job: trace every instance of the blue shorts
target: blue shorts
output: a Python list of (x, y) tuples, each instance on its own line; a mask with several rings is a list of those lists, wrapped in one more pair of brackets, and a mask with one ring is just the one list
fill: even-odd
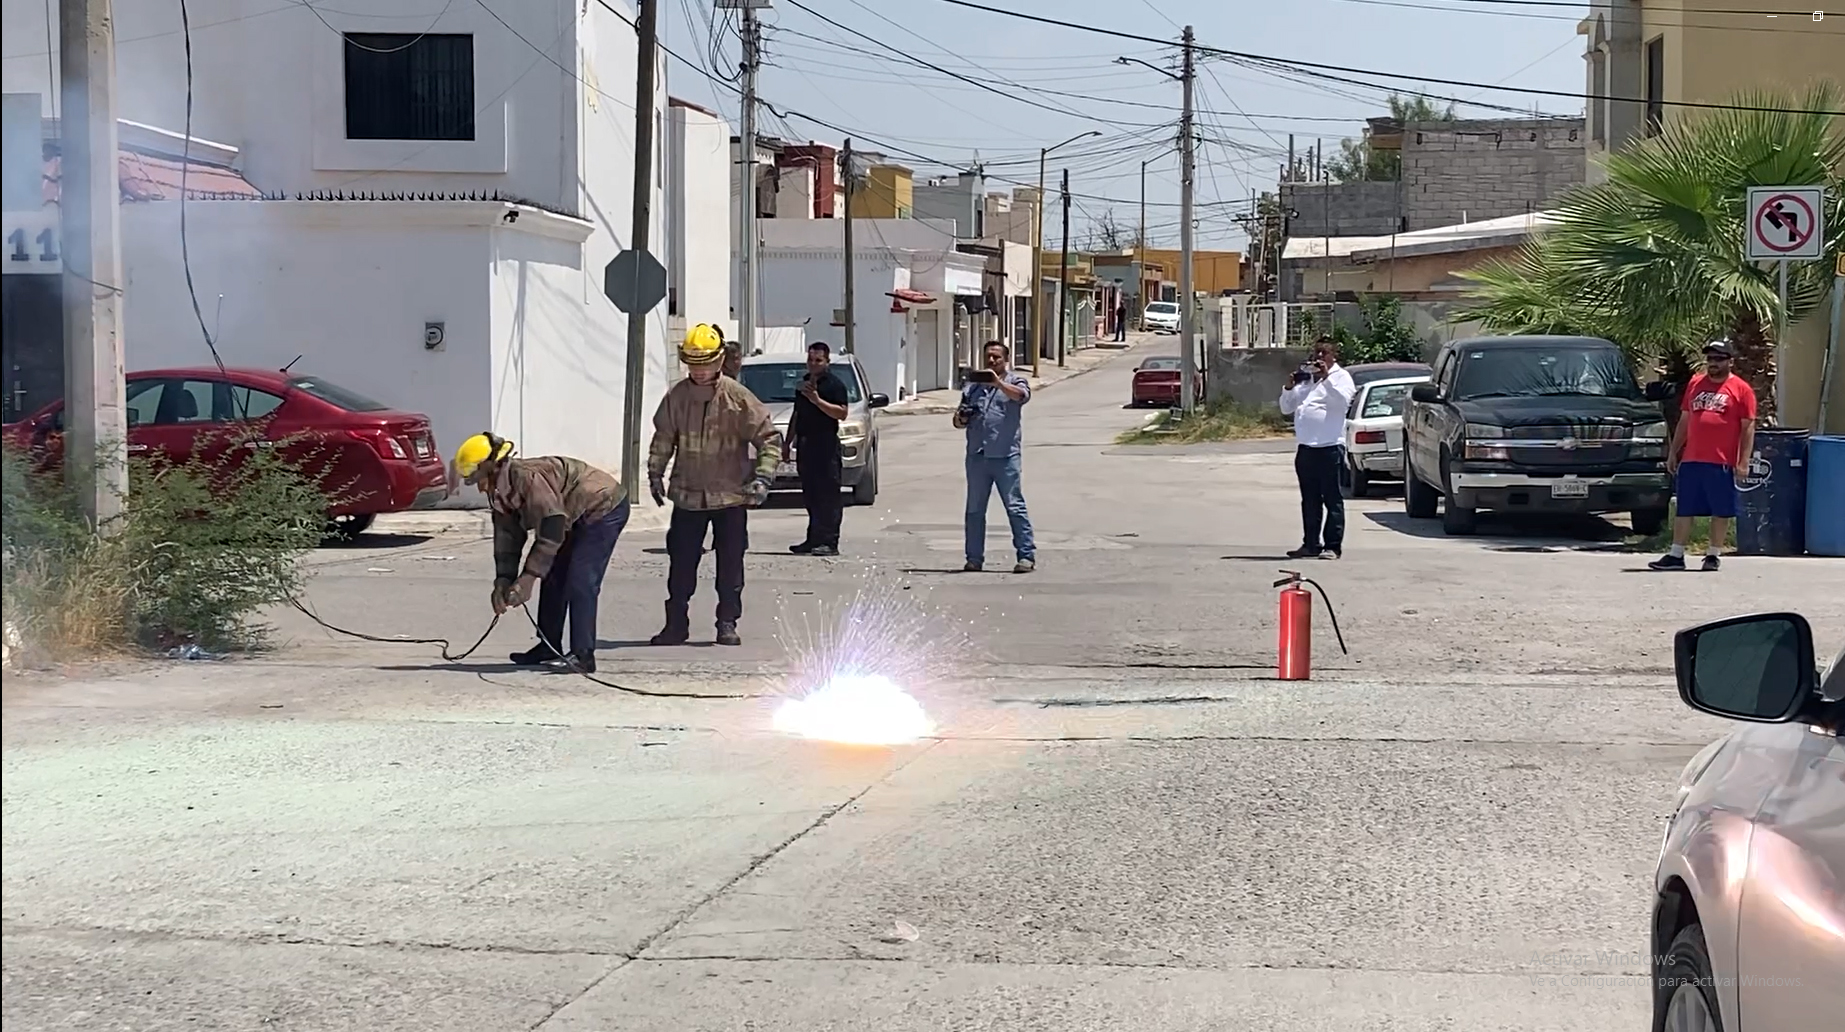
[(1682, 462), (1678, 468), (1676, 476), (1676, 516), (1734, 518), (1738, 515), (1739, 494), (1732, 469), (1721, 464), (1697, 462)]

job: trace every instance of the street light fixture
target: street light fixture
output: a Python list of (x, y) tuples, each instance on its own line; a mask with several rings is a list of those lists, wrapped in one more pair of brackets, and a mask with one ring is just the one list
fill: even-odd
[[(1041, 148), (1040, 171), (1038, 182), (1037, 202), (1034, 206), (1034, 240), (1032, 310), (1033, 325), (1031, 329), (1032, 362), (1033, 376), (1039, 375), (1042, 346), (1043, 325), (1041, 309), (1042, 281), (1042, 214), (1045, 201), (1044, 194), (1045, 164), (1049, 153), (1083, 139), (1104, 135), (1100, 131), (1091, 130), (1072, 137), (1052, 146)], [(1063, 317), (1063, 295), (1061, 285), (1059, 291), (1059, 320)]]
[(1138, 64), (1160, 73), (1176, 81), (1183, 81), (1183, 77), (1168, 70), (1141, 59), (1119, 56), (1112, 62), (1121, 65), (1127, 65)]
[(1191, 26), (1183, 29), (1183, 48), (1182, 73), (1176, 73), (1139, 58), (1118, 56), (1114, 63), (1125, 66), (1140, 65), (1180, 83), (1183, 93), (1179, 138), (1181, 161), (1180, 261), (1179, 284), (1181, 350), (1181, 413), (1188, 417), (1195, 409), (1196, 344), (1195, 297), (1193, 275), (1193, 242), (1195, 235), (1193, 201), (1195, 153), (1193, 135), (1194, 42)]

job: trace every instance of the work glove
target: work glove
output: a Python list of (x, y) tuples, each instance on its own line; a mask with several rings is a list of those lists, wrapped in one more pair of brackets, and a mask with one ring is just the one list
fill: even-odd
[(744, 492), (747, 504), (753, 507), (760, 506), (766, 502), (770, 493), (770, 484), (768, 480), (759, 476), (750, 481), (744, 488)]
[(511, 585), (505, 592), (505, 600), (508, 609), (519, 607), (529, 601), (533, 594), (536, 583), (536, 578), (530, 575), (525, 575)]
[(490, 599), (493, 610), (496, 616), (504, 614), (511, 606), (508, 597), (509, 593), (513, 586), (513, 582), (504, 578), (495, 580)]
[(651, 476), (649, 480), (649, 491), (656, 506), (664, 507), (667, 501), (664, 480), (661, 476)]

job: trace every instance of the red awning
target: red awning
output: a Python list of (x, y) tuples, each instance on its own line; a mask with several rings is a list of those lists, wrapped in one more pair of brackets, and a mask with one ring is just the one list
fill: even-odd
[(932, 296), (923, 292), (907, 288), (901, 288), (886, 293), (897, 300), (906, 303), (916, 305), (925, 305), (934, 303), (936, 299)]

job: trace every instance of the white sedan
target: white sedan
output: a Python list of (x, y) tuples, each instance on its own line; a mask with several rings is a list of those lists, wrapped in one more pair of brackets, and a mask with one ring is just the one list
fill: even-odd
[(1360, 385), (1350, 408), (1345, 429), (1347, 464), (1341, 483), (1349, 497), (1364, 497), (1370, 490), (1372, 481), (1378, 479), (1401, 480), (1403, 473), (1404, 436), (1403, 417), (1410, 389), (1415, 385), (1430, 380), (1427, 374), (1373, 379)]
[(1143, 326), (1148, 331), (1158, 333), (1163, 332), (1178, 333), (1180, 329), (1180, 311), (1177, 303), (1172, 301), (1155, 301), (1147, 304), (1142, 317)]

